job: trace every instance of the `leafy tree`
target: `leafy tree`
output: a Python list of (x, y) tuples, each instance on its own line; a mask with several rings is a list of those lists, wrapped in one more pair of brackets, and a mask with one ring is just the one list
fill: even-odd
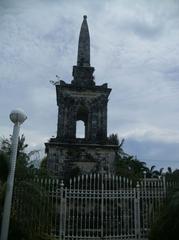
[[(35, 175), (33, 174), (37, 172), (33, 165), (29, 165), (29, 159), (30, 159), (28, 154), (26, 151), (28, 144), (25, 143), (25, 137), (22, 133), (21, 137), (20, 135), (18, 141), (17, 157), (16, 166), (16, 170), (15, 177), (20, 178), (31, 177)], [(4, 138), (4, 137), (0, 139), (0, 150), (3, 155), (4, 155), (6, 160), (2, 161), (5, 162), (7, 163), (4, 163), (4, 168), (8, 163), (8, 161), (10, 157), (11, 147), (12, 139), (10, 135), (10, 138)], [(1, 170), (5, 173), (8, 171)], [(7, 178), (7, 175), (6, 176)]]
[(143, 177), (144, 176), (144, 172), (147, 172), (148, 170), (148, 169), (145, 162), (140, 161), (135, 157), (124, 152), (123, 148), (124, 140), (123, 138), (119, 145), (118, 151), (116, 154), (116, 158), (114, 162), (114, 168), (115, 174), (129, 178), (136, 181)]
[(156, 178), (162, 175), (163, 173), (164, 168), (160, 168), (159, 170), (156, 170), (156, 166), (154, 165), (151, 166), (151, 167), (147, 169), (146, 174), (147, 177), (150, 178)]
[(8, 158), (6, 154), (4, 152), (0, 151), (0, 185), (6, 181), (8, 174), (9, 167), (8, 164)]
[(166, 177), (167, 182), (168, 181), (172, 181), (179, 182), (179, 169), (175, 169), (173, 172), (170, 167), (169, 169), (168, 167), (169, 171), (167, 171), (165, 175)]
[(119, 156), (115, 161), (115, 171), (117, 175), (124, 176), (136, 181), (137, 180), (138, 180), (144, 176), (144, 172), (147, 171), (146, 163), (140, 161), (133, 156), (124, 156), (123, 158), (119, 158)]
[[(119, 139), (117, 134), (112, 134), (110, 135), (109, 135), (108, 139), (108, 143), (111, 144), (115, 145), (119, 145)], [(122, 141), (123, 141), (123, 140), (122, 139)]]
[[(41, 186), (30, 181), (29, 177), (30, 178), (34, 177), (38, 172), (31, 164), (29, 166), (29, 156), (25, 149), (29, 146), (25, 142), (25, 136), (23, 135), (19, 137), (17, 153), (17, 157), (15, 179), (15, 184), (14, 188), (15, 198), (14, 198), (16, 202), (20, 202), (23, 207), (22, 209), (26, 209), (23, 216), (17, 218), (16, 208), (12, 207), (10, 231), (9, 240), (13, 239), (14, 240), (18, 239), (19, 240), (35, 240), (50, 239), (49, 236), (43, 235), (45, 236), (39, 235), (37, 229), (33, 226), (38, 226), (39, 220), (39, 214), (42, 228), (47, 227), (49, 223), (48, 218), (43, 216), (40, 212), (40, 210), (47, 198), (45, 191)], [(7, 178), (8, 172), (8, 163), (10, 155), (11, 149), (11, 139), (1, 138), (0, 141), (0, 214), (2, 211), (3, 203), (5, 192), (6, 185), (5, 183)], [(29, 217), (30, 215), (30, 211), (27, 215), (27, 211), (29, 211), (32, 209), (36, 213), (33, 217), (33, 219)], [(18, 187), (25, 190), (22, 194), (18, 195)], [(43, 214), (46, 214), (50, 211), (47, 207)], [(20, 181), (20, 187), (17, 179), (21, 178), (25, 180)]]
[(171, 196), (163, 208), (160, 215), (156, 220), (153, 226), (152, 226), (149, 238), (149, 240), (167, 240), (171, 239), (174, 240), (178, 240), (179, 232), (179, 190), (178, 190)]
[[(9, 236), (9, 240), (32, 240), (51, 239), (47, 234), (43, 234), (50, 228), (51, 224), (51, 220), (50, 216), (52, 215), (54, 210), (51, 205), (48, 205), (48, 199), (49, 197), (45, 187), (41, 182), (35, 182), (29, 179), (28, 181), (21, 180), (17, 180), (15, 186), (14, 193), (15, 191), (14, 200), (14, 204), (12, 208), (11, 215), (11, 222)], [(14, 206), (19, 203), (20, 203), (21, 208)]]
[(159, 171), (159, 176), (162, 176), (164, 168), (160, 168)]
[(46, 156), (41, 160), (40, 167), (38, 172), (38, 176), (41, 177), (51, 177), (51, 175), (49, 171), (48, 172), (47, 163), (47, 156)]
[(168, 167), (167, 169), (167, 173), (169, 174), (173, 174), (171, 173), (173, 172), (171, 167)]

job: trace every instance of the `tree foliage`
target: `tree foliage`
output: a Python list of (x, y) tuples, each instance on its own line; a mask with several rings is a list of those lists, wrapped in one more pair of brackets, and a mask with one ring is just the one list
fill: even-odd
[[(36, 169), (32, 164), (29, 164), (30, 160), (29, 155), (26, 150), (28, 146), (25, 142), (25, 136), (21, 135), (18, 140), (18, 144), (17, 155), (14, 192), (16, 193), (17, 187), (18, 179), (25, 179), (20, 181), (20, 189), (25, 188), (25, 191), (19, 200), (17, 194), (16, 202), (20, 201), (24, 209), (30, 210), (31, 208), (35, 213), (32, 220), (30, 217), (29, 219), (30, 213), (24, 212), (24, 214), (21, 218), (17, 218), (16, 212), (15, 208), (12, 208), (11, 217), (10, 231), (9, 236), (9, 240), (13, 239), (14, 240), (42, 240), (49, 239), (49, 236), (43, 235), (45, 236), (39, 235), (37, 229), (33, 226), (37, 226), (39, 222), (39, 218), (40, 210), (44, 203), (47, 197), (45, 194), (45, 192), (39, 185), (32, 182), (28, 179), (35, 177), (38, 173), (41, 176), (47, 176), (45, 170), (45, 158), (43, 162), (42, 162), (40, 170)], [(2, 213), (2, 209), (5, 194), (7, 175), (8, 177), (9, 161), (11, 150), (11, 142), (12, 140), (11, 137), (9, 139), (5, 138), (0, 138), (0, 213)], [(41, 214), (40, 217), (40, 221), (44, 228), (49, 224), (48, 219)], [(49, 209), (44, 210), (45, 215)]]
[(4, 152), (0, 151), (0, 180), (2, 183), (0, 183), (0, 185), (5, 182), (7, 178), (8, 174), (9, 166), (8, 161), (8, 157)]
[(111, 134), (110, 136), (109, 134), (108, 140), (108, 144), (117, 145), (119, 144), (119, 139), (117, 134)]
[(146, 172), (148, 168), (146, 167), (146, 163), (144, 162), (139, 161), (138, 159), (133, 156), (123, 156), (122, 158), (118, 155), (116, 160), (115, 163), (115, 171), (117, 175), (126, 177), (136, 181), (143, 177), (144, 176), (144, 172)]
[(152, 227), (149, 238), (149, 240), (167, 240), (171, 239), (174, 240), (178, 240), (179, 232), (179, 190), (178, 190), (171, 196), (163, 208), (160, 215), (157, 218), (155, 222)]
[(114, 163), (114, 168), (115, 174), (129, 178), (135, 181), (140, 180), (138, 179), (143, 178), (145, 172), (149, 170), (148, 169), (145, 162), (140, 161), (135, 157), (124, 152), (123, 148), (124, 140), (123, 138), (119, 145), (118, 152), (116, 153), (116, 157)]
[[(11, 216), (11, 222), (9, 236), (9, 240), (34, 240), (49, 239), (49, 236), (44, 234), (51, 225), (51, 219), (50, 217), (53, 213), (54, 209), (48, 205), (48, 194), (44, 186), (42, 186), (39, 182), (35, 182), (32, 180), (17, 180), (15, 187), (15, 191), (16, 193), (14, 197), (15, 203), (16, 205), (16, 201), (20, 201), (22, 207), (20, 211), (20, 216), (19, 213), (19, 208), (12, 207)], [(18, 191), (24, 191), (21, 193)]]

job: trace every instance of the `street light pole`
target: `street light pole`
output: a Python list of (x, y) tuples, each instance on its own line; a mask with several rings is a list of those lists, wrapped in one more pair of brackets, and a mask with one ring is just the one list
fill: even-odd
[(0, 240), (6, 240), (8, 239), (8, 235), (10, 218), (11, 209), (12, 199), (13, 190), (14, 180), (15, 170), (16, 166), (16, 162), (18, 143), (18, 139), (20, 128), (20, 126), (27, 118), (26, 114), (21, 110), (15, 110), (10, 113), (10, 118), (11, 120), (14, 124), (13, 132), (11, 149), (10, 162), (10, 169), (7, 181), (7, 185), (6, 190), (5, 200), (4, 204), (2, 221), (1, 230), (1, 235)]

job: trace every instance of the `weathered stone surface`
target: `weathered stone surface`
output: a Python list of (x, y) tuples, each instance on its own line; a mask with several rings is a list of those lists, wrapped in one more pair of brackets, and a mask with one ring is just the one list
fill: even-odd
[(93, 76), (94, 68), (90, 66), (90, 38), (87, 21), (87, 16), (84, 16), (84, 18), (81, 27), (79, 39), (78, 48), (77, 62), (77, 66), (73, 66), (73, 70), (72, 74), (74, 79), (73, 78), (72, 84), (77, 87), (83, 87), (83, 88), (95, 86), (94, 78)]
[[(63, 176), (66, 167), (72, 163), (80, 168), (82, 172), (101, 171), (101, 169), (108, 171), (112, 171), (112, 166), (118, 149), (118, 145), (108, 145), (107, 136), (107, 108), (108, 98), (111, 90), (106, 83), (100, 86), (95, 85), (93, 74), (94, 68), (90, 66), (90, 40), (86, 17), (84, 17), (80, 32), (78, 52), (77, 65), (73, 67), (73, 79), (70, 85), (61, 80), (60, 83), (56, 84), (56, 89), (58, 112), (57, 137), (53, 139), (50, 139), (49, 143), (46, 143), (46, 150), (48, 158), (48, 167), (50, 171), (56, 175)], [(85, 135), (84, 139), (80, 139), (76, 138), (76, 124), (78, 120), (83, 121), (85, 126)]]
[(84, 18), (82, 23), (79, 38), (78, 49), (77, 64), (78, 66), (89, 67), (90, 65), (90, 38), (88, 26), (87, 21), (87, 16), (82, 17)]
[(107, 108), (108, 96), (111, 90), (111, 89), (98, 86), (93, 88), (77, 89), (70, 84), (69, 84), (65, 86), (58, 85), (56, 86), (57, 94), (57, 104), (59, 108), (58, 115), (58, 124), (57, 137), (63, 142), (67, 142), (76, 138), (76, 122), (81, 119), (85, 125), (85, 141), (89, 143), (93, 143), (103, 141), (107, 138)]
[(50, 161), (48, 161), (48, 169), (53, 173), (58, 176), (63, 176), (64, 168), (65, 166), (69, 166), (67, 162), (72, 163), (80, 168), (83, 173), (98, 172), (104, 171), (107, 172), (113, 172), (113, 163), (115, 159), (118, 148), (118, 146), (114, 145), (89, 144), (67, 144), (56, 142), (46, 144), (48, 151), (47, 153), (50, 159)]

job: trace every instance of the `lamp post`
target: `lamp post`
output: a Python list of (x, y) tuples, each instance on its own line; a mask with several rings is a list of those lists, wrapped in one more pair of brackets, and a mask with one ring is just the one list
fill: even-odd
[(11, 209), (12, 197), (14, 181), (15, 169), (16, 165), (16, 161), (18, 144), (18, 139), (20, 128), (20, 126), (27, 118), (26, 114), (21, 110), (16, 109), (18, 110), (13, 110), (10, 114), (10, 119), (14, 124), (13, 132), (11, 149), (10, 162), (10, 168), (8, 177), (7, 182), (6, 192), (4, 205), (2, 221), (1, 230), (1, 235), (0, 240), (6, 240), (8, 239), (8, 235), (10, 218)]

